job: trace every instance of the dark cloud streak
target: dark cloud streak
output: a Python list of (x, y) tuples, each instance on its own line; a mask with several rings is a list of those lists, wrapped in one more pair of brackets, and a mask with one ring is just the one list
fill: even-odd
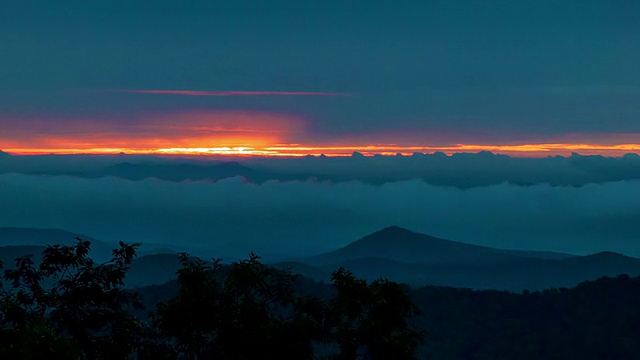
[(348, 96), (352, 94), (341, 93), (321, 92), (287, 91), (210, 91), (188, 90), (161, 90), (139, 89), (121, 89), (119, 90), (109, 90), (112, 92), (130, 93), (139, 94), (166, 95), (197, 96), (212, 96), (217, 97), (240, 96)]

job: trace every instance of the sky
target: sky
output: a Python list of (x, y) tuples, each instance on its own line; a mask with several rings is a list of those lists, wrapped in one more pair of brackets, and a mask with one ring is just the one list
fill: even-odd
[(579, 153), (614, 155), (640, 151), (640, 17), (640, 3), (632, 0), (498, 1), (336, 1), (100, 1), (1, 1), (0, 21), (0, 149), (15, 154), (52, 153), (115, 153), (281, 155), (380, 153), (487, 151), (523, 156)]
[[(13, 155), (54, 154), (117, 154), (111, 157), (11, 156), (0, 152), (0, 205), (0, 226), (55, 228), (84, 233), (99, 239), (218, 246), (236, 254), (252, 250), (284, 254), (307, 254), (336, 248), (386, 226), (396, 225), (445, 238), (495, 247), (563, 251), (582, 254), (608, 249), (639, 257), (640, 185), (637, 157), (621, 155), (640, 151), (640, 2), (633, 0), (533, 0), (259, 1), (141, 1), (0, 0), (0, 150)], [(183, 155), (242, 156), (245, 174), (263, 174), (260, 182), (234, 173), (223, 179), (160, 179), (154, 175), (167, 166), (194, 160)], [(120, 163), (161, 166), (139, 170), (146, 178), (139, 181), (112, 171)], [(437, 153), (428, 157), (361, 157), (357, 155), (410, 153)], [(346, 157), (280, 159), (308, 155), (350, 155)], [(132, 154), (181, 155), (168, 157), (137, 157)]]

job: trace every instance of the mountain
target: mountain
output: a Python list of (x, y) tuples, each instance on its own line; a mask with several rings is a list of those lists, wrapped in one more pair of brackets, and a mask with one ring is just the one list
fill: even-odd
[(28, 255), (33, 255), (34, 261), (38, 262), (41, 257), (42, 251), (47, 247), (43, 246), (17, 245), (11, 246), (0, 246), (0, 261), (4, 264), (5, 268), (10, 268), (16, 265), (14, 259)]
[[(89, 256), (98, 262), (102, 262), (111, 258), (112, 252), (118, 245), (99, 241), (88, 236), (57, 229), (40, 229), (7, 227), (0, 229), (0, 260), (10, 267), (14, 264), (14, 259), (31, 254), (36, 263), (40, 262), (42, 251), (49, 245), (72, 245), (78, 239), (91, 241), (91, 251)], [(144, 245), (139, 252), (139, 256), (132, 263), (125, 282), (128, 287), (135, 287), (163, 283), (175, 278), (178, 267), (178, 254), (170, 248), (150, 248), (144, 251)]]
[(605, 275), (610, 276), (625, 274), (633, 276), (640, 275), (640, 259), (634, 258), (611, 252), (606, 252), (583, 256), (576, 256), (562, 253), (506, 250), (468, 244), (438, 238), (413, 232), (396, 226), (392, 226), (371, 234), (340, 249), (330, 252), (301, 260), (301, 265), (290, 263), (292, 269), (317, 280), (327, 280), (333, 270), (341, 266), (351, 271), (357, 276), (370, 280), (382, 277), (416, 286), (434, 285), (481, 289), (495, 289), (516, 291), (541, 289), (573, 286), (583, 281), (591, 280)]
[(492, 262), (497, 263), (522, 261), (523, 258), (553, 259), (563, 259), (572, 257), (573, 255), (549, 252), (521, 251), (504, 250), (452, 241), (414, 232), (397, 226), (391, 226), (366, 236), (340, 249), (306, 259), (304, 262), (314, 265), (329, 265), (362, 258), (382, 258), (402, 262), (428, 264), (472, 264)]
[(176, 278), (176, 273), (179, 268), (179, 256), (176, 254), (155, 254), (153, 255), (148, 255), (137, 258), (132, 262), (130, 269), (127, 273), (125, 281), (126, 286), (131, 288), (152, 285), (158, 285), (167, 282)]
[(236, 162), (226, 162), (210, 166), (205, 166), (190, 164), (137, 164), (125, 162), (103, 168), (99, 176), (111, 176), (133, 180), (141, 180), (147, 178), (156, 178), (169, 181), (198, 180), (202, 180), (206, 179), (214, 181), (237, 176), (246, 177), (256, 177), (257, 173), (253, 170), (246, 167)]
[(137, 181), (149, 178), (155, 178), (163, 180), (176, 182), (188, 180), (208, 180), (215, 181), (235, 177), (243, 177), (253, 182), (262, 182), (275, 177), (266, 171), (249, 168), (235, 161), (225, 162), (211, 161), (204, 164), (188, 163), (184, 162), (178, 163), (165, 161), (167, 160), (151, 162), (152, 158), (144, 162), (136, 162), (134, 157), (131, 162), (127, 161), (114, 163), (114, 160), (121, 160), (115, 157), (97, 158), (103, 162), (95, 161), (86, 164), (86, 159), (80, 158), (75, 162), (68, 160), (66, 164), (55, 166), (48, 166), (46, 162), (42, 164), (32, 161), (38, 159), (26, 159), (31, 161), (20, 159), (20, 164), (16, 164), (12, 167), (4, 167), (0, 169), (0, 173), (14, 172), (33, 175), (56, 175), (91, 178), (114, 177)]
[[(571, 287), (581, 282), (604, 276), (615, 276), (621, 274), (640, 275), (640, 259), (634, 258), (611, 252), (603, 252), (585, 256), (577, 256), (559, 253), (547, 252), (503, 250), (442, 239), (392, 226), (366, 236), (340, 249), (308, 258), (269, 264), (277, 268), (289, 269), (311, 279), (328, 281), (333, 271), (340, 267), (350, 270), (357, 276), (371, 281), (381, 277), (418, 287), (430, 285), (478, 289), (492, 289), (516, 291)], [(61, 230), (47, 229), (0, 228), (0, 259), (10, 265), (16, 257), (31, 253), (37, 261), (46, 244), (71, 244), (76, 236), (93, 241), (91, 256), (97, 261), (111, 254), (112, 245), (94, 240), (88, 237)], [(139, 254), (132, 264), (126, 280), (127, 287), (138, 287), (154, 284), (161, 284), (174, 278), (178, 267), (178, 255), (166, 248), (168, 253)], [(195, 256), (206, 258), (197, 252), (190, 252)]]
[(111, 257), (112, 250), (119, 245), (100, 241), (88, 236), (63, 230), (57, 229), (17, 228), (19, 227), (0, 227), (0, 246), (38, 246), (43, 248), (49, 245), (71, 245), (77, 241), (77, 238), (91, 242), (91, 255), (95, 260), (103, 261)]
[[(125, 279), (125, 287), (132, 288), (162, 284), (176, 279), (176, 273), (179, 267), (177, 254), (161, 254), (157, 255), (149, 255), (140, 257), (133, 260)], [(43, 246), (13, 245), (15, 246), (0, 246), (0, 262), (4, 263), (4, 268), (9, 269), (15, 267), (15, 259), (21, 257), (28, 255), (33, 255), (32, 259), (37, 266), (42, 258), (42, 252), (47, 248)], [(91, 256), (94, 260), (98, 259), (92, 255)]]
[(4, 246), (11, 245), (36, 245), (43, 246), (57, 244), (64, 244), (66, 245), (74, 243), (76, 238), (80, 238), (97, 243), (98, 241), (87, 236), (58, 229), (21, 228), (17, 227), (0, 227), (0, 245)]

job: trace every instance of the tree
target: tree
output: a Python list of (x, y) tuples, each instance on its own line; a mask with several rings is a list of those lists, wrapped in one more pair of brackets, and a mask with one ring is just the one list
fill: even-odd
[(123, 281), (139, 244), (129, 245), (120, 243), (111, 260), (99, 265), (89, 258), (90, 243), (79, 239), (74, 246), (50, 246), (43, 252), (42, 261), (37, 266), (30, 255), (15, 260), (15, 268), (5, 270), (0, 279), (0, 358), (33, 359), (193, 359), (315, 359), (320, 352), (334, 359), (411, 359), (422, 334), (409, 323), (418, 311), (403, 287), (387, 280), (378, 280), (368, 284), (341, 268), (333, 274), (333, 297), (327, 299), (299, 292), (297, 274), (264, 265), (255, 254), (226, 266), (216, 259), (209, 263), (182, 253), (179, 258), (181, 266), (177, 273), (177, 290), (174, 296), (159, 304), (146, 322), (140, 322), (133, 314), (141, 307), (138, 295), (123, 288)]
[(419, 311), (406, 290), (399, 284), (383, 279), (376, 280), (369, 284), (364, 280), (357, 279), (350, 271), (340, 268), (332, 274), (332, 282), (337, 291), (337, 296), (328, 304), (329, 341), (334, 343), (339, 347), (339, 352), (331, 357), (336, 360), (369, 359), (415, 359), (415, 351), (425, 335), (410, 323), (409, 319), (419, 315)]
[(139, 337), (141, 326), (130, 310), (142, 306), (136, 294), (123, 289), (123, 282), (127, 269), (135, 255), (138, 244), (130, 245), (120, 242), (120, 248), (114, 250), (112, 259), (102, 264), (97, 264), (88, 257), (90, 242), (78, 239), (73, 246), (49, 246), (44, 250), (41, 263), (36, 267), (31, 255), (15, 259), (15, 268), (5, 270), (0, 285), (0, 358), (41, 359), (125, 359), (131, 354)]
[(191, 259), (185, 253), (181, 257), (182, 268), (178, 273), (179, 290), (175, 297), (159, 305), (156, 315), (157, 328), (164, 334), (158, 338), (169, 339), (163, 346), (172, 347), (176, 357), (188, 359), (279, 359), (284, 358), (315, 359), (314, 345), (340, 349), (338, 354), (330, 355), (333, 359), (411, 359), (423, 335), (410, 324), (409, 318), (419, 313), (404, 288), (396, 283), (379, 279), (369, 285), (363, 280), (359, 280), (343, 268), (333, 273), (333, 286), (337, 290), (335, 298), (327, 303), (315, 297), (296, 293), (295, 286), (296, 275), (263, 265), (255, 255), (251, 254), (249, 259), (236, 262), (225, 268), (215, 259), (211, 266), (197, 258)]
[(262, 264), (254, 253), (248, 259), (234, 262), (229, 267), (222, 267), (218, 259), (210, 265), (197, 258), (191, 258), (186, 254), (181, 254), (180, 261), (182, 268), (178, 272), (179, 291), (173, 298), (158, 305), (154, 321), (166, 340), (165, 346), (172, 347), (178, 357), (188, 359), (279, 359), (293, 356), (298, 359), (311, 358), (313, 353), (311, 333), (309, 323), (300, 313), (299, 308), (306, 303), (295, 298), (293, 288), (297, 276)]

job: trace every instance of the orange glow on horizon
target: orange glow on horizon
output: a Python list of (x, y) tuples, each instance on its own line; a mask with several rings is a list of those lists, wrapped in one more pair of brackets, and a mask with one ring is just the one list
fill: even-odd
[(127, 120), (113, 121), (97, 119), (7, 119), (7, 130), (0, 135), (0, 148), (7, 152), (17, 154), (115, 154), (123, 152), (133, 154), (170, 154), (178, 152), (195, 153), (243, 154), (246, 150), (263, 148), (277, 144), (287, 143), (292, 134), (303, 132), (306, 125), (306, 119), (285, 114), (239, 110), (218, 111), (202, 110), (191, 110), (140, 115)]
[[(442, 152), (446, 154), (487, 151), (498, 154), (525, 157), (538, 157), (558, 155), (568, 155), (573, 152), (589, 155), (621, 156), (627, 153), (640, 153), (640, 133), (622, 133), (566, 134), (559, 137), (507, 145), (467, 143), (444, 145), (414, 145), (431, 141), (449, 142), (453, 139), (463, 139), (454, 133), (432, 131), (428, 133), (422, 131), (410, 132), (406, 130), (395, 132), (351, 134), (349, 138), (340, 137), (329, 144), (319, 143), (318, 134), (312, 126), (313, 122), (300, 115), (265, 111), (192, 109), (186, 110), (135, 114), (121, 119), (83, 118), (12, 118), (2, 119), (5, 126), (0, 135), (0, 149), (11, 154), (20, 155), (49, 154), (127, 154), (258, 157), (299, 157), (308, 155), (345, 156), (358, 152), (366, 156)], [(374, 145), (372, 139), (380, 139)], [(462, 142), (475, 140), (456, 140)]]
[[(196, 155), (250, 157), (300, 157), (309, 155), (344, 156), (349, 156), (354, 152), (358, 152), (366, 156), (381, 155), (393, 155), (397, 154), (410, 155), (416, 152), (425, 153), (442, 152), (448, 154), (487, 151), (497, 154), (524, 157), (539, 157), (559, 155), (568, 155), (573, 152), (589, 155), (620, 156), (629, 153), (640, 153), (640, 144), (617, 144), (611, 145), (567, 143), (500, 145), (459, 144), (448, 146), (412, 146), (390, 145), (368, 145), (316, 146), (288, 145), (284, 144), (273, 146), (269, 138), (253, 139), (244, 138), (231, 141), (219, 146), (214, 147), (204, 146), (213, 142), (203, 139), (198, 139), (190, 142), (186, 139), (170, 145), (162, 145), (154, 147), (145, 146), (132, 148), (124, 146), (102, 147), (93, 147), (86, 144), (73, 144), (81, 146), (63, 146), (59, 142), (56, 147), (38, 148), (18, 148), (2, 149), (6, 152), (14, 155), (71, 154), (117, 154), (121, 153), (147, 155)], [(189, 147), (183, 144), (189, 142)]]

